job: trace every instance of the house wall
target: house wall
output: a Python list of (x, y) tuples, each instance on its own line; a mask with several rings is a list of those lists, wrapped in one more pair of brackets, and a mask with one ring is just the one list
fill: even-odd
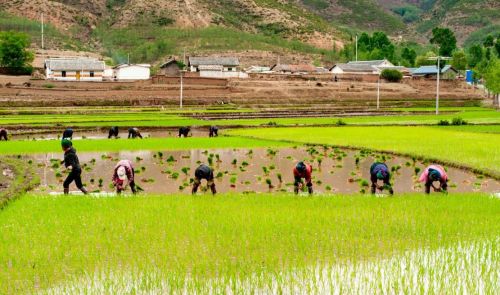
[(175, 63), (172, 63), (165, 67), (160, 69), (158, 72), (158, 74), (162, 75), (171, 76), (177, 76), (180, 74), (180, 70), (179, 66)]
[(114, 75), (116, 80), (148, 80), (150, 77), (150, 68), (146, 67), (136, 66), (129, 66), (121, 68), (115, 69), (115, 73)]
[(336, 74), (343, 74), (344, 72), (342, 69), (336, 66), (331, 70), (331, 73)]
[(200, 71), (200, 77), (209, 78), (248, 78), (248, 74), (246, 73), (234, 71), (202, 71), (204, 70)]
[[(66, 74), (64, 78), (63, 75), (62, 71), (55, 71), (47, 70), (47, 79), (50, 79), (58, 81), (102, 81), (103, 77), (103, 71), (94, 71), (94, 77), (91, 77), (91, 75), (90, 71), (66, 71)], [(77, 77), (77, 72), (79, 72), (79, 80)]]

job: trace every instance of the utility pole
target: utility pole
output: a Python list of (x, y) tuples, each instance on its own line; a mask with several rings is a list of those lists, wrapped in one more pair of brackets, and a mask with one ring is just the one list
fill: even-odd
[(183, 106), (183, 70), (181, 70), (180, 73), (180, 107), (182, 110)]
[(377, 110), (379, 110), (380, 106), (380, 81), (381, 83), (380, 78), (381, 78), (380, 75), (380, 73), (378, 77), (377, 94)]
[(127, 65), (130, 65), (130, 53), (128, 53), (127, 58)]
[(357, 63), (358, 60), (358, 35), (356, 35), (355, 46), (355, 57)]
[(436, 93), (436, 110), (435, 114), (438, 115), (439, 115), (439, 104), (440, 92), (439, 94), (440, 88), (440, 76), (441, 72), (440, 63), (441, 60), (451, 60), (451, 58), (449, 57), (438, 56), (436, 57), (431, 57), (427, 59), (432, 60), (437, 60), (437, 74)]
[(43, 54), (44, 46), (44, 16), (42, 12), (41, 15), (41, 44), (42, 52)]

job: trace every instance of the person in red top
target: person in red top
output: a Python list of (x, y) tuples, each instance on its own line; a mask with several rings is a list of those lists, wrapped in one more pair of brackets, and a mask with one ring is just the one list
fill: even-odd
[(294, 185), (294, 190), (295, 194), (298, 194), (299, 190), (299, 184), (300, 186), (303, 184), (302, 181), (303, 177), (305, 179), (306, 185), (308, 188), (309, 195), (313, 193), (312, 184), (312, 166), (301, 161), (296, 166), (293, 171), (294, 176), (295, 180)]

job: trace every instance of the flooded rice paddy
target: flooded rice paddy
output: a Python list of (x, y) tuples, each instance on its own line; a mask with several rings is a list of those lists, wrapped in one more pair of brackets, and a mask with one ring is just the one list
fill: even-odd
[[(40, 132), (40, 130), (34, 130), (31, 132), (27, 131), (24, 133), (9, 134), (9, 138), (12, 140), (48, 140), (61, 139), (63, 131), (58, 132), (51, 130), (44, 132)], [(176, 137), (178, 136), (178, 128), (166, 128), (161, 130), (155, 129), (143, 129), (139, 128), (141, 135), (145, 138), (153, 138)], [(108, 130), (99, 130), (83, 131), (75, 130), (73, 137), (74, 140), (83, 139), (108, 139)], [(198, 137), (208, 137), (209, 133), (208, 128), (201, 128), (191, 129), (189, 136)], [(119, 138), (128, 138), (128, 128), (122, 126), (119, 130)]]
[[(214, 168), (215, 183), (219, 193), (235, 192), (293, 192), (293, 169), (298, 161), (305, 160), (313, 165), (313, 186), (315, 193), (338, 193), (349, 194), (370, 192), (369, 168), (374, 161), (384, 161), (392, 171), (392, 183), (396, 193), (423, 192), (425, 187), (416, 180), (424, 168), (429, 164), (414, 159), (365, 151), (357, 151), (319, 146), (276, 149), (226, 149), (152, 152), (148, 151), (101, 153), (78, 153), (83, 170), (82, 179), (88, 190), (94, 192), (112, 192), (111, 180), (115, 165), (120, 159), (130, 159), (134, 165), (136, 183), (147, 193), (167, 194), (176, 193), (190, 193), (195, 170), (202, 162)], [(66, 175), (59, 163), (63, 156), (61, 152), (33, 155), (27, 160), (36, 163), (41, 182), (38, 192), (62, 192), (62, 183)], [(495, 193), (500, 192), (500, 182), (459, 169), (447, 167), (450, 192), (486, 192)], [(73, 183), (69, 190), (77, 190)]]

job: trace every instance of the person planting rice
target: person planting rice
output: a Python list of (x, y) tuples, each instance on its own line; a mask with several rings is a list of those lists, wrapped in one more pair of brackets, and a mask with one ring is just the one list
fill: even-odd
[[(447, 186), (448, 178), (447, 174), (442, 166), (438, 165), (430, 165), (424, 170), (419, 179), (419, 181), (425, 183), (425, 193), (429, 195), (431, 186), (435, 192), (442, 192), (440, 191), (447, 192)], [(440, 183), (439, 187), (434, 187), (434, 182), (438, 182)]]
[(0, 141), (3, 140), (7, 141), (8, 139), (8, 134), (6, 129), (2, 128), (0, 128)]
[(209, 130), (209, 137), (218, 137), (218, 127), (216, 126), (211, 126)]
[(216, 193), (216, 187), (214, 181), (214, 176), (213, 169), (208, 166), (204, 164), (201, 164), (195, 171), (195, 177), (193, 186), (192, 190), (192, 194), (196, 194), (197, 191), (203, 179), (207, 180), (207, 185), (211, 190), (213, 195), (217, 194)]
[(190, 127), (181, 127), (180, 126), (179, 131), (178, 137), (183, 137), (181, 136), (188, 137), (189, 132), (191, 131)]
[(132, 138), (134, 139), (138, 137), (142, 139), (143, 138), (141, 134), (138, 129), (138, 128), (133, 127), (135, 128), (129, 128), (128, 131), (128, 139)]
[(120, 129), (116, 126), (112, 127), (111, 127), (109, 131), (108, 139), (112, 138), (113, 137), (118, 138), (119, 130)]
[(74, 133), (72, 128), (68, 128), (64, 130), (62, 137), (62, 139), (67, 139), (72, 140), (73, 133)]
[(82, 172), (78, 157), (75, 150), (72, 146), (72, 142), (68, 139), (63, 139), (61, 143), (62, 148), (64, 152), (64, 159), (63, 161), (66, 169), (70, 171), (69, 175), (68, 175), (63, 184), (64, 194), (69, 194), (69, 185), (74, 181), (78, 189), (79, 189), (85, 194), (89, 193), (83, 186), (81, 178), (81, 172)]
[(303, 184), (302, 179), (305, 179), (306, 187), (307, 185), (309, 194), (313, 194), (312, 181), (312, 166), (301, 161), (301, 162), (297, 163), (296, 167), (293, 169), (293, 173), (295, 181), (294, 182), (294, 191), (297, 195), (299, 191)]
[(136, 192), (136, 186), (134, 180), (135, 176), (134, 169), (131, 161), (127, 160), (120, 160), (115, 167), (112, 179), (114, 185), (116, 189), (117, 194), (120, 194), (124, 190), (126, 186), (127, 181), (134, 195)]
[[(371, 183), (372, 183), (371, 188), (371, 194), (375, 194), (377, 188), (381, 191), (385, 190), (383, 189), (388, 189), (390, 194), (392, 195), (394, 193), (392, 187), (390, 183), (390, 173), (388, 168), (386, 164), (384, 163), (376, 162), (371, 165), (370, 169)], [(378, 186), (378, 184), (377, 184), (379, 180), (383, 181), (383, 185), (382, 186)]]

